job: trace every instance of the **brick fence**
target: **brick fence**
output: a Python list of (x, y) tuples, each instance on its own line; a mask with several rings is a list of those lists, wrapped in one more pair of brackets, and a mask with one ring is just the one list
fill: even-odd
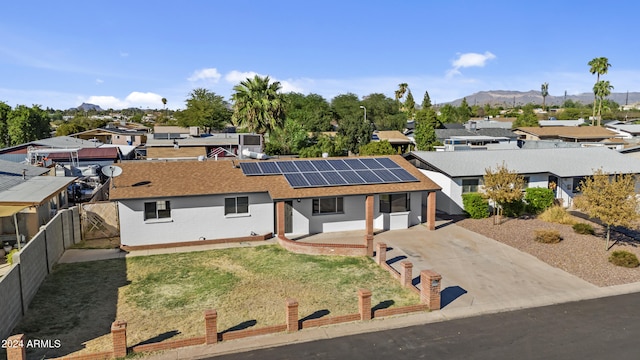
[[(176, 340), (172, 340), (127, 347), (127, 323), (123, 321), (114, 321), (111, 327), (112, 343), (112, 351), (66, 356), (57, 359), (62, 360), (98, 360), (124, 357), (129, 354), (174, 349), (190, 346), (201, 345), (215, 346), (217, 342), (269, 334), (288, 332), (295, 332), (303, 329), (341, 323), (359, 321), (368, 321), (374, 318), (439, 309), (440, 305), (439, 286), (432, 286), (431, 282), (424, 281), (427, 286), (421, 287), (421, 304), (408, 306), (373, 310), (371, 302), (372, 291), (365, 289), (358, 289), (358, 313), (338, 316), (307, 319), (307, 318), (300, 319), (298, 309), (300, 304), (294, 299), (286, 299), (284, 310), (285, 324), (269, 326), (260, 328), (218, 332), (218, 315), (216, 310), (208, 310), (203, 313), (205, 319), (204, 336)], [(15, 345), (7, 348), (7, 360), (26, 360), (26, 348), (27, 340), (24, 334), (17, 334), (8, 338), (8, 345)], [(430, 279), (434, 276), (440, 277), (436, 274), (428, 271), (424, 271), (420, 274)]]

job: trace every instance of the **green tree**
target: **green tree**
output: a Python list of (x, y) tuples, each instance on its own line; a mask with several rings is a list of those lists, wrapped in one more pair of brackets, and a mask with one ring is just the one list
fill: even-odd
[(232, 94), (233, 106), (233, 111), (232, 120), (235, 125), (245, 128), (252, 132), (260, 134), (264, 134), (283, 126), (285, 115), (283, 98), (279, 91), (281, 90), (281, 85), (279, 81), (272, 82), (268, 76), (264, 77), (256, 76), (252, 79), (248, 78), (232, 88), (235, 92)]
[(533, 111), (533, 109), (529, 107), (524, 107), (522, 113), (517, 115), (517, 119), (512, 123), (512, 128), (523, 127), (535, 127), (539, 126), (538, 120), (536, 116)]
[(444, 104), (440, 109), (439, 121), (444, 124), (447, 123), (453, 123), (457, 122), (457, 115), (456, 108), (454, 107), (450, 104)]
[(327, 153), (329, 157), (330, 156), (340, 156), (344, 154), (343, 147), (344, 139), (340, 136), (333, 138), (328, 136), (322, 135), (315, 140), (316, 142), (314, 145), (301, 149), (298, 155), (303, 158), (321, 157), (323, 153)]
[(19, 105), (10, 112), (7, 120), (8, 130), (11, 145), (16, 145), (36, 140), (50, 137), (51, 130), (48, 116), (46, 112), (39, 107), (39, 105), (34, 105), (30, 108), (23, 105)]
[(287, 118), (284, 123), (284, 128), (274, 128), (269, 136), (269, 139), (265, 147), (265, 152), (270, 155), (298, 154), (301, 149), (307, 146), (309, 141), (308, 132), (304, 129), (300, 123), (295, 120)]
[(637, 208), (638, 203), (636, 198), (635, 187), (635, 176), (630, 174), (621, 174), (611, 175), (598, 168), (591, 177), (588, 177), (580, 183), (581, 195), (575, 198), (574, 205), (591, 217), (601, 220), (607, 227), (605, 250), (609, 248), (610, 232), (611, 226), (623, 226), (627, 227), (631, 226), (638, 217)]
[(64, 123), (60, 125), (56, 128), (56, 136), (66, 136), (68, 135), (77, 133), (88, 130), (88, 129), (79, 122), (70, 121)]
[(381, 93), (374, 93), (365, 97), (362, 101), (362, 105), (366, 107), (367, 113), (367, 118), (368, 122), (373, 123), (377, 130), (398, 130), (400, 131), (405, 128), (407, 118), (406, 114), (400, 111), (399, 103)]
[(549, 94), (548, 89), (548, 85), (550, 85), (546, 82), (541, 85), (541, 95), (543, 99), (542, 109), (545, 110), (546, 110), (546, 98)]
[(430, 97), (428, 91), (425, 91), (425, 92), (422, 103), (421, 104), (421, 108), (424, 109), (432, 107), (432, 105)]
[(404, 105), (404, 109), (407, 114), (408, 119), (413, 119), (415, 115), (416, 109), (415, 110), (416, 104), (414, 98), (410, 89), (409, 88)]
[(429, 151), (433, 151), (435, 146), (440, 144), (437, 140), (435, 130), (438, 126), (438, 122), (436, 113), (430, 106), (417, 111), (416, 116), (416, 124), (414, 136), (418, 150)]
[[(592, 75), (596, 73), (597, 77), (596, 84), (600, 82), (600, 75), (606, 74), (611, 66), (612, 65), (608, 62), (608, 58), (604, 57), (599, 57), (591, 60), (588, 64), (590, 67), (590, 72)], [(596, 107), (597, 95), (595, 91), (595, 85), (594, 88), (594, 94), (593, 115), (594, 119), (596, 115)], [(598, 119), (597, 125), (600, 126), (600, 119)]]
[(183, 127), (196, 126), (207, 130), (212, 129), (221, 130), (231, 121), (231, 114), (228, 103), (220, 96), (204, 88), (196, 88), (190, 93), (186, 103), (186, 110), (176, 112), (176, 116), (178, 125)]
[(288, 119), (292, 119), (300, 123), (304, 129), (310, 132), (315, 132), (330, 131), (332, 128), (331, 121), (333, 115), (329, 104), (322, 96), (315, 94), (304, 95), (299, 93), (288, 93), (282, 95), (285, 102), (285, 114)]
[(390, 143), (386, 139), (381, 141), (373, 141), (361, 146), (359, 149), (359, 155), (365, 156), (380, 155), (392, 155), (396, 154), (396, 152)]
[(457, 122), (461, 123), (465, 123), (470, 119), (471, 115), (471, 109), (467, 102), (466, 98), (467, 97), (463, 98), (461, 103), (457, 110)]
[(609, 81), (598, 81), (593, 88), (594, 93), (598, 99), (598, 109), (596, 118), (599, 126), (601, 125), (601, 114), (602, 106), (604, 98), (610, 95), (611, 91), (614, 87), (610, 83)]
[(10, 145), (11, 141), (8, 130), (8, 118), (10, 113), (12, 109), (9, 105), (5, 103), (0, 101), (0, 148), (6, 147)]
[(362, 104), (356, 95), (352, 93), (335, 96), (331, 102), (331, 107), (337, 119), (338, 125), (338, 133), (342, 138), (344, 149), (352, 153), (356, 153), (361, 145), (368, 143), (371, 140), (372, 128), (369, 121), (364, 122), (364, 116), (363, 111), (360, 107)]
[[(503, 165), (498, 165), (494, 171), (492, 168), (485, 169), (484, 182), (483, 186), (484, 196), (488, 199), (493, 202), (494, 214), (500, 216), (504, 207), (516, 202), (521, 202), (523, 197), (522, 189), (524, 185), (524, 178), (514, 171), (510, 171), (503, 162)], [(494, 218), (494, 223), (498, 219)]]

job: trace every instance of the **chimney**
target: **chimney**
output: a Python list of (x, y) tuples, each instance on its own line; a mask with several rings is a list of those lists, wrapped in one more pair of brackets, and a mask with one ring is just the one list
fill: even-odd
[(22, 177), (24, 181), (26, 178), (26, 169), (23, 169), (22, 172)]

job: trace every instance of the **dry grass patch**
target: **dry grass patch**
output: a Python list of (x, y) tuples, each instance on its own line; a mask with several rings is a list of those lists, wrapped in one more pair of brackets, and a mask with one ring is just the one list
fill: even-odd
[[(350, 314), (358, 311), (357, 289), (366, 288), (372, 290), (372, 306), (385, 302), (397, 307), (419, 303), (418, 295), (399, 286), (398, 282), (367, 257), (313, 256), (294, 254), (274, 245), (245, 248), (239, 248), (190, 253), (183, 253), (65, 265), (58, 268), (44, 283), (56, 282), (58, 286), (46, 286), (37, 295), (43, 300), (29, 310), (34, 323), (47, 311), (51, 312), (47, 327), (56, 325), (56, 336), (70, 335), (63, 344), (77, 343), (73, 338), (94, 327), (93, 336), (84, 336), (81, 340), (91, 352), (108, 349), (110, 345), (109, 324), (117, 318), (128, 322), (128, 341), (130, 346), (152, 339), (176, 339), (204, 335), (203, 310), (215, 308), (218, 312), (218, 330), (223, 331), (243, 323), (258, 327), (285, 323), (285, 299), (290, 298), (298, 299), (300, 318), (322, 311), (330, 316)], [(75, 297), (79, 291), (90, 294), (101, 289), (109, 292), (109, 296), (96, 296), (85, 299), (87, 303), (74, 302), (66, 306), (65, 299)], [(87, 306), (95, 303), (92, 313), (74, 321), (75, 307)], [(73, 274), (81, 272), (90, 281), (83, 283), (84, 290), (79, 289)], [(29, 337), (42, 338), (39, 327), (26, 329)], [(53, 311), (45, 304), (47, 298), (63, 307), (61, 311)], [(120, 264), (117, 274), (105, 267), (108, 262)], [(108, 275), (120, 278), (120, 282), (109, 285)], [(97, 316), (105, 319), (99, 322), (93, 321)], [(71, 346), (73, 352), (82, 347)], [(61, 355), (72, 352), (63, 349)]]
[(537, 218), (543, 221), (547, 222), (563, 224), (568, 225), (573, 225), (579, 222), (579, 219), (569, 214), (564, 207), (556, 205), (549, 208), (539, 215)]

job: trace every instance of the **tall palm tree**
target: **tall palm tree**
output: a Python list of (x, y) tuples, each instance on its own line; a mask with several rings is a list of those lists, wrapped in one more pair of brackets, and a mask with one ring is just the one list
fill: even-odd
[(399, 89), (395, 91), (396, 101), (400, 101), (406, 92), (408, 88), (408, 84), (406, 83), (402, 83), (398, 85)]
[[(599, 57), (591, 60), (588, 64), (590, 67), (590, 72), (593, 76), (593, 74), (597, 74), (597, 78), (596, 83), (600, 82), (600, 75), (604, 75), (608, 72), (608, 68), (612, 65), (608, 62), (608, 58), (604, 57)], [(596, 104), (597, 96), (595, 92), (594, 93), (593, 116), (594, 118), (596, 114)], [(598, 122), (598, 126), (600, 125)], [(595, 90), (595, 84), (594, 87)]]
[(599, 81), (594, 85), (593, 90), (599, 100), (597, 116), (598, 126), (600, 126), (601, 120), (601, 113), (602, 103), (604, 99), (611, 94), (611, 90), (614, 88), (609, 81)]
[(261, 77), (255, 74), (254, 78), (248, 78), (232, 88), (235, 92), (231, 97), (233, 103), (233, 110), (232, 121), (235, 125), (263, 135), (275, 128), (282, 128), (284, 121), (284, 101), (282, 96), (279, 92), (282, 88), (280, 82), (276, 81), (271, 83), (269, 76)]
[(550, 85), (546, 82), (541, 85), (541, 94), (543, 98), (543, 105), (542, 103), (543, 112), (546, 108), (546, 97), (549, 95), (548, 90), (548, 85)]
[(165, 118), (166, 117), (167, 113), (166, 109), (167, 99), (163, 97), (161, 100), (162, 101), (165, 114)]

